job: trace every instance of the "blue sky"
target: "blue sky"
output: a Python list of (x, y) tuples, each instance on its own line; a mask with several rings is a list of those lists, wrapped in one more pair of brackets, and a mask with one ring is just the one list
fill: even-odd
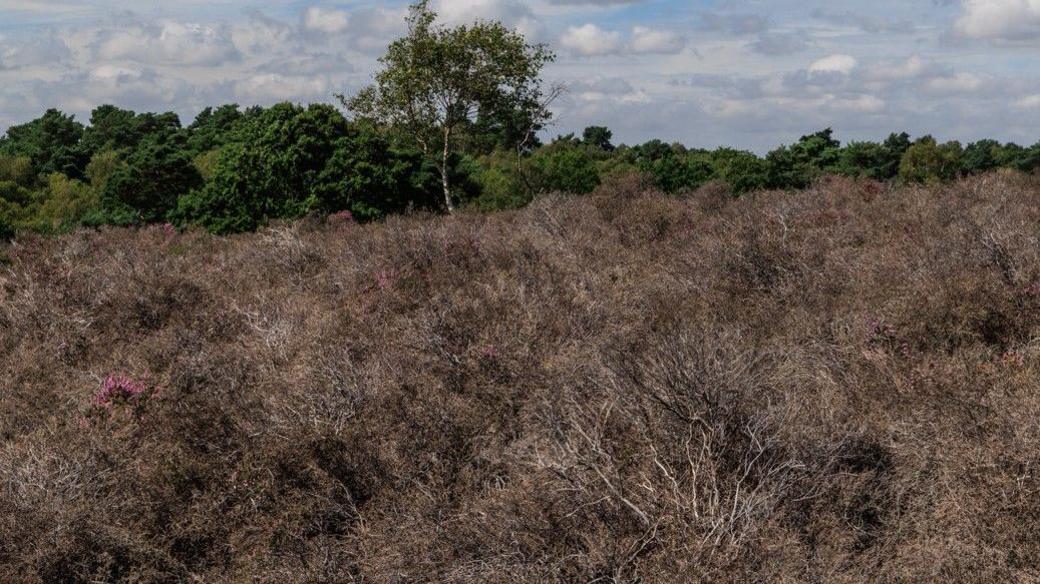
[[(567, 94), (554, 105), (558, 117), (552, 133), (577, 131), (589, 124), (611, 126), (618, 141), (635, 142), (655, 137), (701, 146), (731, 145), (761, 151), (830, 125), (843, 140), (883, 138), (890, 130), (967, 141), (989, 136), (1031, 144), (1040, 140), (1040, 0), (765, 1), (613, 0), (434, 0), (445, 21), (456, 22), (479, 17), (496, 18), (555, 48), (560, 57), (546, 76), (569, 86)], [(341, 2), (208, 0), (138, 1), (130, 11), (122, 1), (0, 0), (0, 129), (32, 118), (54, 106), (86, 118), (95, 104), (110, 103), (145, 111), (176, 111), (187, 121), (205, 105), (224, 103), (268, 104), (280, 101), (331, 101), (333, 93), (354, 91), (370, 80), (377, 58), (390, 39), (401, 33), (406, 2), (350, 1)]]

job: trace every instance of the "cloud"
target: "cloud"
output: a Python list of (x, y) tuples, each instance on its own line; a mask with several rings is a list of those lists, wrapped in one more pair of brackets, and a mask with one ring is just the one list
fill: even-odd
[(583, 103), (591, 103), (605, 101), (620, 103), (645, 103), (649, 101), (649, 97), (644, 91), (638, 90), (625, 79), (613, 77), (615, 78), (597, 78), (590, 80), (577, 82), (570, 85), (566, 97), (571, 100)]
[(319, 77), (311, 77), (299, 75), (287, 75), (276, 73), (263, 73), (250, 76), (235, 83), (234, 90), (236, 97), (249, 103), (271, 103), (279, 101), (296, 101), (307, 98), (314, 99), (325, 98), (332, 93), (332, 88), (326, 79)]
[(798, 33), (790, 32), (788, 33), (767, 33), (759, 35), (758, 39), (752, 42), (748, 45), (751, 50), (756, 53), (768, 56), (779, 56), (788, 55), (804, 51), (811, 47), (804, 33)]
[(954, 32), (963, 37), (979, 39), (1014, 41), (1030, 40), (1040, 38), (1040, 0), (964, 0), (961, 13), (954, 25)]
[(561, 37), (559, 42), (560, 46), (578, 55), (588, 57), (621, 54), (641, 55), (650, 54), (673, 54), (681, 52), (687, 45), (686, 39), (680, 34), (670, 31), (654, 29), (643, 26), (634, 26), (627, 40), (621, 32), (602, 29), (593, 23), (568, 28)]
[(864, 74), (866, 79), (873, 81), (889, 81), (910, 79), (922, 76), (929, 71), (935, 69), (935, 65), (917, 55), (913, 55), (902, 61), (891, 61), (872, 64), (866, 70)]
[(532, 10), (528, 3), (517, 0), (435, 0), (432, 7), (437, 13), (442, 22), (453, 24), (470, 23), (477, 19), (496, 20), (518, 30), (529, 37), (537, 39), (542, 37), (544, 33), (542, 23)]
[(812, 17), (834, 25), (849, 26), (854, 27), (869, 33), (881, 33), (885, 32), (896, 33), (909, 33), (915, 30), (915, 24), (908, 20), (903, 20), (865, 14), (848, 10), (843, 11), (826, 8), (817, 8), (812, 13)]
[(647, 1), (645, 0), (549, 0), (551, 4), (574, 6), (595, 6), (599, 7), (635, 4)]
[[(1040, 112), (1040, 87), (1035, 64), (1021, 48), (1040, 42), (1039, 0), (949, 0), (945, 2), (867, 4), (850, 2), (714, 2), (706, 12), (703, 4), (668, 0), (430, 0), (449, 25), (485, 18), (500, 19), (537, 42), (548, 42), (561, 55), (547, 70), (547, 81), (567, 84), (571, 91), (555, 104), (563, 133), (591, 124), (608, 124), (622, 142), (657, 136), (698, 145), (726, 144), (763, 150), (817, 128), (833, 125), (845, 140), (881, 138), (891, 130), (938, 133), (964, 139), (987, 135), (1036, 142), (1040, 118), (1022, 114)], [(169, 2), (140, 0), (130, 13), (117, 0), (26, 2), (0, 1), (4, 24), (0, 37), (0, 127), (34, 118), (51, 106), (84, 116), (100, 102), (146, 111), (178, 111), (186, 120), (204, 106), (235, 101), (244, 105), (331, 100), (334, 92), (350, 93), (371, 81), (378, 55), (403, 31), (407, 4), (348, 0)], [(963, 42), (944, 42), (944, 33)]]
[(237, 59), (240, 55), (227, 28), (208, 25), (189, 24), (169, 21), (155, 26), (140, 26), (102, 31), (96, 43), (95, 50), (98, 60), (129, 60), (151, 64), (204, 65), (214, 65)]
[(1015, 108), (1022, 109), (1040, 109), (1040, 94), (1032, 94), (1034, 95), (1029, 95), (1017, 100), (1012, 104)]
[(338, 34), (346, 31), (350, 23), (349, 15), (344, 11), (340, 10), (329, 10), (314, 6), (305, 9), (303, 16), (303, 27), (305, 30), (327, 34)]
[(599, 56), (619, 53), (624, 46), (621, 33), (614, 31), (605, 30), (592, 23), (581, 26), (569, 27), (561, 37), (559, 42), (562, 47), (582, 56)]
[(708, 11), (700, 13), (700, 29), (708, 31), (716, 31), (734, 34), (750, 34), (764, 32), (769, 28), (769, 20), (760, 14), (748, 13), (722, 13)]
[(242, 21), (237, 22), (231, 26), (230, 37), (237, 50), (246, 55), (266, 54), (291, 44), (297, 35), (297, 31), (288, 24), (269, 17), (257, 10), (250, 10)]
[(686, 45), (686, 39), (674, 32), (653, 29), (641, 26), (633, 27), (630, 43), (630, 51), (637, 54), (672, 54), (680, 52)]
[(56, 35), (52, 34), (35, 35), (32, 38), (8, 44), (0, 37), (0, 69), (19, 69), (28, 67), (49, 66), (53, 67), (66, 63), (71, 56), (71, 51), (64, 41)]
[(925, 88), (935, 93), (964, 93), (977, 91), (983, 87), (983, 79), (976, 74), (962, 72), (951, 75), (936, 77), (925, 81)]
[(812, 63), (808, 69), (808, 73), (838, 73), (847, 75), (857, 66), (858, 62), (854, 57), (842, 54), (835, 54), (818, 60)]

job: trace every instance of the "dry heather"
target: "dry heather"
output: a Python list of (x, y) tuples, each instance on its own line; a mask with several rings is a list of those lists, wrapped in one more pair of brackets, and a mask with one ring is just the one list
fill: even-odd
[(681, 199), (663, 197), (631, 178), (585, 198), (547, 198), (517, 213), (393, 219), (379, 226), (304, 221), (230, 239), (164, 230), (82, 232), (56, 239), (30, 239), (0, 251), (0, 580), (7, 582), (801, 582), (1038, 581), (1040, 570), (1040, 184), (1025, 175), (996, 174), (939, 188), (896, 188), (831, 178), (800, 194), (761, 193), (734, 201), (710, 188)]

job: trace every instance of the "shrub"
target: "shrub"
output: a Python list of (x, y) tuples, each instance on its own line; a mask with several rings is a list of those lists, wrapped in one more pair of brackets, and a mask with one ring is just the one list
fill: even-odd
[(145, 385), (134, 380), (124, 374), (110, 374), (101, 384), (91, 400), (96, 407), (109, 408), (122, 401), (134, 399), (145, 395), (148, 390)]

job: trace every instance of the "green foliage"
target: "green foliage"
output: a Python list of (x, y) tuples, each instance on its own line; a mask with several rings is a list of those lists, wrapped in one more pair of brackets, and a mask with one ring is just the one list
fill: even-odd
[(532, 190), (523, 176), (520, 165), (525, 163), (519, 159), (516, 152), (500, 149), (478, 159), (473, 177), (478, 187), (478, 194), (471, 202), (472, 206), (482, 211), (490, 211), (520, 208), (529, 203), (532, 197)]
[(50, 109), (42, 117), (25, 124), (10, 127), (5, 137), (0, 140), (0, 155), (6, 156), (25, 157), (31, 161), (33, 175), (60, 172), (70, 176), (78, 176), (82, 167), (83, 157), (79, 149), (79, 142), (83, 136), (84, 127), (73, 118), (55, 109)]
[(481, 117), (511, 126), (520, 118), (528, 127), (522, 134), (545, 123), (550, 117), (539, 77), (542, 68), (555, 58), (545, 45), (528, 43), (521, 34), (496, 21), (482, 21), (450, 28), (435, 24), (436, 14), (429, 8), (427, 0), (421, 0), (410, 7), (407, 36), (393, 42), (380, 60), (383, 69), (377, 74), (375, 84), (343, 103), (359, 115), (391, 128), (415, 141), (428, 159), (436, 165), (442, 177), (445, 206), (450, 211), (454, 208), (450, 180), (452, 156)]
[(766, 158), (767, 168), (767, 184), (768, 188), (787, 189), (798, 189), (807, 187), (817, 178), (826, 172), (833, 172), (838, 169), (840, 157), (840, 143), (832, 137), (832, 129), (827, 129), (801, 137), (797, 143), (779, 148), (769, 153)]
[(1026, 148), (1015, 144), (1008, 144), (998, 152), (997, 161), (1000, 167), (1012, 168), (1024, 172), (1034, 172), (1040, 168), (1040, 142), (1030, 147)]
[(179, 117), (171, 112), (161, 114), (147, 113), (139, 114), (110, 105), (104, 105), (95, 109), (91, 115), (90, 125), (84, 133), (79, 149), (88, 157), (105, 150), (121, 151), (135, 148), (146, 139), (155, 139), (160, 136), (167, 137), (177, 133), (181, 127)]
[(14, 235), (14, 231), (33, 227), (30, 223), (33, 215), (33, 209), (34, 199), (32, 191), (11, 181), (0, 181), (0, 233), (0, 239), (8, 239)]
[(126, 163), (120, 156), (118, 152), (111, 150), (104, 150), (93, 155), (85, 170), (85, 176), (92, 187), (99, 193), (104, 190), (110, 178), (119, 170), (125, 167)]
[(526, 165), (531, 177), (530, 181), (535, 191), (542, 192), (559, 191), (563, 192), (581, 194), (590, 192), (600, 185), (600, 181), (594, 159), (585, 148), (566, 140), (562, 140), (539, 150), (532, 155)]
[(1000, 164), (998, 160), (1001, 155), (1004, 146), (995, 140), (987, 139), (975, 142), (970, 144), (964, 148), (961, 158), (961, 170), (964, 174), (971, 175), (986, 172), (997, 168)]
[(613, 133), (605, 126), (589, 126), (583, 131), (582, 138), (582, 142), (588, 146), (600, 149), (611, 153), (615, 148), (611, 141), (613, 137)]
[(940, 181), (951, 180), (957, 177), (961, 170), (963, 149), (959, 143), (955, 141), (939, 144), (930, 136), (925, 136), (914, 143), (905, 153), (902, 159), (899, 170), (899, 177), (903, 182), (914, 183), (932, 183)]
[(14, 238), (15, 234), (15, 227), (10, 223), (9, 219), (5, 216), (2, 202), (0, 202), (0, 241), (8, 241)]
[(0, 156), (0, 181), (11, 182), (26, 188), (32, 187), (36, 180), (31, 159), (25, 156)]
[(221, 154), (221, 149), (217, 148), (194, 156), (193, 163), (203, 180), (209, 182), (215, 175), (219, 165)]
[(100, 213), (104, 221), (119, 225), (140, 224), (167, 220), (170, 210), (175, 208), (180, 196), (202, 185), (202, 179), (186, 149), (183, 135), (161, 132), (148, 137), (126, 159), (126, 164), (117, 168), (105, 182), (100, 198)]
[(768, 183), (768, 167), (762, 159), (750, 152), (721, 148), (713, 153), (717, 177), (725, 182), (734, 195), (738, 195), (764, 188)]
[(710, 181), (725, 183), (734, 196), (764, 188), (799, 189), (828, 173), (880, 180), (930, 183), (1007, 167), (1031, 173), (1040, 169), (1040, 142), (1030, 147), (982, 139), (962, 149), (958, 142), (938, 143), (929, 135), (912, 143), (907, 133), (890, 134), (883, 142), (853, 142), (843, 147), (826, 128), (761, 156), (731, 148), (693, 149), (655, 139), (636, 146), (614, 145), (610, 128), (590, 125), (578, 136), (567, 134), (545, 145), (535, 135), (551, 120), (547, 105), (557, 90), (545, 90), (538, 75), (555, 56), (543, 45), (529, 44), (523, 36), (494, 20), (450, 28), (436, 24), (436, 16), (423, 0), (410, 8), (407, 35), (389, 46), (374, 84), (350, 99), (339, 98), (357, 116), (351, 121), (330, 104), (239, 108), (233, 104), (204, 109), (186, 128), (175, 113), (139, 113), (107, 104), (93, 110), (87, 128), (68, 115), (52, 109), (36, 120), (10, 128), (0, 140), (0, 236), (23, 230), (55, 232), (81, 225), (136, 225), (164, 221), (200, 225), (220, 234), (254, 229), (269, 220), (348, 211), (358, 220), (374, 220), (415, 209), (454, 208), (455, 201), (480, 210), (519, 208), (544, 192), (588, 193), (606, 180), (625, 174), (644, 173), (659, 188), (672, 194), (692, 190)]
[(34, 228), (41, 231), (54, 232), (66, 231), (82, 223), (85, 217), (98, 212), (98, 192), (89, 185), (61, 174), (56, 173), (47, 176), (46, 187), (39, 196), (39, 208), (34, 213)]
[(643, 144), (623, 151), (622, 155), (630, 161), (641, 171), (650, 175), (655, 185), (666, 192), (673, 193), (698, 187), (714, 177), (715, 171), (710, 156), (704, 150), (688, 151), (679, 144), (669, 145), (660, 140), (653, 140)]
[(236, 104), (227, 104), (214, 109), (210, 107), (205, 108), (187, 128), (188, 136), (188, 148), (195, 156), (200, 156), (218, 149), (231, 141), (235, 131), (246, 117)]
[(359, 219), (375, 218), (413, 206), (428, 207), (429, 174), (423, 172), (419, 156), (397, 150), (371, 126), (351, 123), (330, 105), (312, 105), (306, 108), (289, 104), (279, 104), (245, 120), (227, 145), (221, 149), (218, 161), (206, 185), (181, 198), (177, 213), (179, 222), (200, 224), (215, 232), (224, 233), (252, 230), (269, 219), (299, 217), (311, 211), (331, 212), (348, 209)]

